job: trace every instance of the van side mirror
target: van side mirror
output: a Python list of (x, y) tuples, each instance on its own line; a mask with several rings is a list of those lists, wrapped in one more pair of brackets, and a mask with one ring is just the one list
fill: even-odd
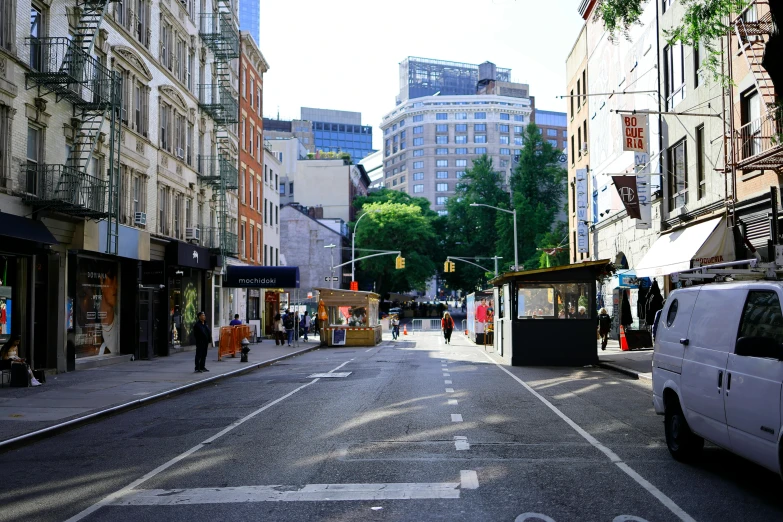
[(783, 346), (777, 343), (775, 339), (764, 337), (742, 337), (737, 340), (735, 350), (735, 354), (741, 356), (750, 357), (769, 358), (783, 360)]

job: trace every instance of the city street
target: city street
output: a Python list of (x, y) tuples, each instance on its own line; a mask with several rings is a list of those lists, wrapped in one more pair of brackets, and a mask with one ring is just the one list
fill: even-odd
[(653, 413), (650, 382), (599, 368), (525, 368), (501, 366), (460, 333), (446, 346), (439, 334), (418, 332), (393, 343), (387, 333), (382, 344), (373, 348), (320, 349), (237, 377), (230, 378), (0, 454), (4, 486), (0, 498), (0, 521), (274, 520), (287, 521), (319, 520), (578, 521), (767, 521), (783, 519), (783, 485), (778, 476), (708, 444), (701, 461), (689, 466), (672, 460), (665, 446), (662, 418)]

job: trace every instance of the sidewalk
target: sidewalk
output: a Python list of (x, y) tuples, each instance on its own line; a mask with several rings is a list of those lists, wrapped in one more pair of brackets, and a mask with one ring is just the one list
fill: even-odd
[(46, 383), (40, 387), (11, 388), (6, 385), (0, 389), (0, 448), (18, 437), (30, 436), (40, 430), (52, 429), (64, 423), (74, 424), (102, 414), (108, 410), (115, 411), (140, 404), (170, 393), (262, 366), (318, 348), (320, 344), (316, 339), (306, 343), (300, 339), (299, 346), (275, 346), (273, 339), (251, 345), (248, 363), (241, 363), (239, 355), (217, 362), (217, 351), (210, 347), (207, 358), (208, 373), (194, 373), (194, 351), (187, 351), (151, 360), (139, 360), (49, 376)]
[(600, 350), (600, 341), (598, 345), (599, 365), (605, 368), (614, 370), (639, 379), (652, 379), (652, 358), (653, 352), (652, 348), (629, 351), (622, 351), (619, 346), (619, 342), (610, 340), (605, 351)]

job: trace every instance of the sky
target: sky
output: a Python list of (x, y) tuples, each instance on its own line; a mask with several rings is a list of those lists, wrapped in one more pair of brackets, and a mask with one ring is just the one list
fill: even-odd
[(555, 96), (565, 94), (566, 76), (565, 62), (583, 23), (577, 11), (579, 0), (333, 0), (329, 2), (309, 0), (261, 0), (261, 33), (259, 46), (270, 67), (264, 78), (264, 116), (285, 119), (300, 118), (300, 106), (361, 112), (363, 125), (373, 125), (373, 147), (380, 150), (382, 137), (378, 128), (383, 115), (395, 109), (395, 97), (399, 92), (399, 64), (407, 55), (478, 64), (487, 60), (511, 70), (512, 80), (529, 84), (538, 109), (565, 111), (566, 103)]

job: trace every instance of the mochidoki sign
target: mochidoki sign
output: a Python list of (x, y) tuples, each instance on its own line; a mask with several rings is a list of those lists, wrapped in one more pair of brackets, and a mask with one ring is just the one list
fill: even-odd
[(299, 271), (298, 267), (262, 266), (248, 266), (228, 265), (222, 282), (222, 287), (245, 288), (299, 288), (300, 282)]

